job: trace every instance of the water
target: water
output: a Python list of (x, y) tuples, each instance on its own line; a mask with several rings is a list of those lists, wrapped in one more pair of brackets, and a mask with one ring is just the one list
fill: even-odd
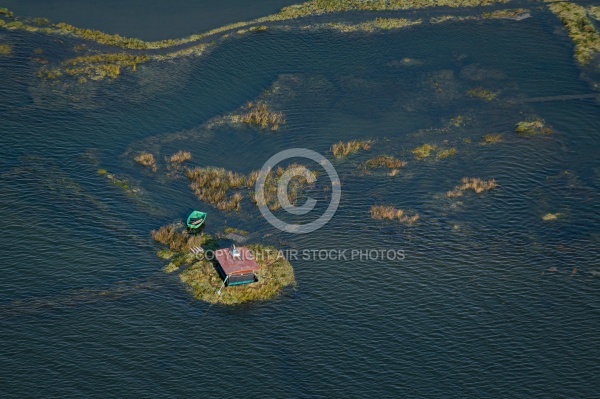
[[(272, 31), (225, 42), (205, 58), (148, 64), (114, 82), (91, 84), (79, 93), (40, 85), (28, 57), (39, 46), (50, 59), (64, 58), (66, 45), (50, 38), (4, 31), (0, 40), (14, 44), (14, 56), (0, 59), (1, 95), (0, 171), (2, 278), (0, 282), (0, 383), (4, 397), (43, 396), (362, 397), (454, 397), (595, 398), (599, 351), (595, 342), (600, 315), (597, 300), (600, 263), (599, 205), (600, 169), (597, 160), (600, 126), (598, 103), (591, 99), (521, 104), (508, 99), (591, 93), (572, 59), (572, 46), (552, 16), (538, 11), (530, 20), (425, 26), (386, 34), (348, 35), (324, 32)], [(197, 201), (184, 180), (146, 173), (131, 160), (130, 151), (151, 150), (161, 159), (181, 148), (192, 151), (195, 166), (221, 166), (244, 173), (259, 168), (271, 155), (286, 148), (307, 147), (324, 154), (335, 141), (369, 137), (377, 140), (372, 151), (333, 163), (342, 179), (342, 203), (333, 220), (320, 231), (304, 236), (277, 233), (249, 204), (241, 214), (222, 213)], [(252, 241), (299, 249), (372, 248), (405, 250), (404, 261), (293, 261), (299, 286), (272, 302), (234, 307), (211, 306), (194, 300), (174, 275), (165, 275), (148, 231), (185, 216), (192, 207), (209, 210), (208, 232), (220, 232), (225, 224), (252, 231)], [(279, 133), (221, 127), (208, 131), (204, 123), (257, 97), (275, 83), (284, 89), (269, 100), (288, 117)], [(373, 204), (388, 204), (418, 212), (423, 220), (413, 228), (370, 220), (369, 209)], [(459, 205), (443, 196), (465, 176), (497, 179), (500, 189), (480, 196), (464, 195)], [(382, 153), (410, 161), (406, 169), (393, 179), (382, 173), (362, 177), (357, 164)], [(558, 133), (548, 137), (520, 138), (511, 131), (515, 123), (533, 114), (544, 118)], [(458, 156), (442, 161), (417, 162), (409, 150), (426, 142), (458, 149)], [(100, 167), (128, 178), (145, 191), (131, 199), (96, 173)], [(463, 95), (475, 85), (502, 91), (499, 103), (486, 103)], [(470, 122), (445, 134), (417, 130), (441, 127), (456, 115), (465, 115)], [(503, 143), (484, 147), (477, 144), (486, 133), (502, 133)], [(542, 214), (558, 211), (563, 216), (553, 223), (541, 221)], [(422, 63), (404, 68), (397, 62), (408, 56)], [(432, 78), (442, 81), (443, 93), (431, 89)], [(474, 67), (486, 72), (482, 81), (475, 81)]]

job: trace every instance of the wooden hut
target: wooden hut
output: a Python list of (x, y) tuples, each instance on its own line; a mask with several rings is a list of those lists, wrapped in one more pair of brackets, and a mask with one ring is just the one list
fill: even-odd
[(227, 286), (239, 285), (251, 283), (257, 281), (255, 273), (260, 269), (249, 249), (244, 247), (234, 247), (232, 248), (220, 249), (215, 251), (215, 257), (217, 261), (217, 271)]

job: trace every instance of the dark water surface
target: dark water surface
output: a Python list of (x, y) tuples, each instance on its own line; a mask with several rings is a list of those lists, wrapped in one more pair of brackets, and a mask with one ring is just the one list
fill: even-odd
[[(29, 58), (38, 46), (50, 58), (63, 58), (66, 45), (53, 38), (3, 31), (0, 39), (14, 45), (14, 55), (0, 60), (0, 192), (1, 244), (0, 313), (0, 388), (3, 397), (173, 397), (260, 397), (597, 398), (599, 305), (600, 223), (600, 114), (595, 99), (522, 103), (518, 99), (593, 92), (572, 59), (572, 45), (553, 16), (539, 11), (530, 20), (423, 26), (396, 32), (366, 35), (274, 30), (225, 42), (206, 57), (143, 65), (136, 73), (73, 91), (39, 82)], [(272, 155), (287, 148), (306, 147), (325, 154), (335, 141), (369, 137), (376, 140), (371, 152), (333, 162), (342, 180), (342, 201), (336, 216), (323, 229), (305, 236), (278, 233), (249, 203), (241, 214), (223, 213), (197, 201), (184, 180), (144, 171), (131, 160), (131, 151), (150, 150), (161, 158), (183, 148), (193, 152), (193, 166), (218, 166), (245, 173), (260, 167)], [(234, 307), (210, 306), (192, 299), (175, 275), (165, 275), (148, 232), (182, 217), (193, 207), (209, 211), (208, 232), (220, 232), (225, 224), (252, 231), (252, 241), (299, 249), (404, 249), (404, 261), (293, 261), (299, 286), (272, 302)], [(227, 126), (207, 130), (206, 122), (257, 97), (274, 84), (279, 88), (268, 100), (286, 115), (287, 122), (277, 134)], [(369, 209), (373, 204), (388, 204), (420, 213), (421, 222), (413, 228), (370, 220)], [(357, 164), (379, 154), (392, 154), (410, 163), (398, 176), (390, 177), (381, 172), (363, 176)], [(465, 176), (497, 179), (499, 189), (479, 196), (470, 193), (452, 201), (443, 195)], [(512, 132), (515, 122), (537, 114), (557, 131), (552, 136), (524, 138)], [(426, 142), (459, 150), (455, 158), (417, 162), (409, 150)], [(127, 178), (144, 191), (138, 196), (128, 196), (96, 173), (100, 167)], [(499, 101), (488, 103), (464, 95), (468, 89), (479, 86), (501, 91)], [(459, 114), (468, 122), (445, 133), (418, 130), (442, 127)], [(66, 2), (56, 5), (56, 19), (76, 22)], [(144, 37), (146, 18), (142, 12), (127, 34)], [(478, 144), (485, 133), (502, 133), (503, 143), (487, 146)], [(159, 37), (181, 35), (167, 22)], [(554, 223), (541, 221), (547, 212), (562, 214)], [(51, 14), (30, 1), (32, 15)], [(100, 18), (113, 21), (107, 11), (97, 11)], [(407, 66), (399, 61), (407, 57), (419, 61)], [(249, 11), (239, 20), (256, 17)], [(184, 12), (175, 2), (169, 8)]]

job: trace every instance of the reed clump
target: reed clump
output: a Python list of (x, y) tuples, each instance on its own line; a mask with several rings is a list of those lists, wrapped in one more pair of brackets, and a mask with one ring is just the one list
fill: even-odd
[(156, 161), (154, 155), (150, 153), (142, 152), (135, 157), (134, 160), (141, 165), (151, 169), (154, 172), (158, 171), (157, 170), (157, 166)]
[(499, 134), (487, 134), (483, 136), (482, 141), (479, 145), (485, 145), (496, 144), (502, 142), (502, 136)]
[(487, 89), (485, 89), (481, 87), (476, 87), (478, 88), (473, 88), (467, 91), (467, 93), (469, 96), (481, 99), (485, 101), (492, 101), (497, 98), (497, 93)]
[(372, 144), (372, 140), (353, 140), (348, 142), (339, 142), (333, 145), (330, 150), (333, 153), (334, 157), (340, 159), (352, 154), (356, 153), (361, 150), (370, 150)]
[(228, 171), (223, 168), (195, 168), (187, 171), (187, 177), (192, 182), (190, 186), (196, 196), (201, 200), (208, 203), (220, 210), (227, 211), (239, 211), (241, 208), (241, 202), (243, 198), (242, 193), (237, 192), (230, 196), (227, 195), (228, 191), (246, 188), (247, 179), (243, 175)]
[(380, 168), (397, 169), (405, 167), (408, 163), (398, 159), (392, 156), (386, 155), (381, 155), (365, 162), (366, 167), (373, 169)]
[(462, 196), (464, 191), (471, 190), (478, 194), (491, 190), (496, 188), (497, 186), (495, 179), (485, 180), (477, 178), (470, 178), (466, 177), (461, 180), (461, 184), (456, 186), (453, 190), (447, 192), (446, 195), (451, 198), (456, 197)]
[(168, 162), (172, 164), (181, 164), (185, 162), (190, 161), (192, 158), (191, 152), (181, 150), (167, 158)]
[(403, 224), (412, 225), (416, 223), (419, 219), (419, 215), (415, 214), (410, 216), (406, 214), (404, 210), (396, 208), (392, 206), (378, 205), (373, 205), (370, 210), (371, 218), (377, 220), (397, 220)]
[(269, 128), (273, 131), (277, 131), (281, 125), (285, 124), (285, 118), (281, 112), (275, 112), (270, 109), (266, 103), (259, 101), (255, 102), (250, 102), (245, 106), (246, 112), (240, 116), (240, 121), (248, 125), (257, 126), (263, 129)]
[(548, 135), (553, 133), (553, 130), (547, 126), (544, 120), (540, 118), (538, 118), (528, 121), (524, 121), (517, 123), (515, 127), (515, 131), (520, 135), (528, 136), (543, 135)]
[(0, 56), (7, 56), (12, 54), (12, 47), (8, 44), (4, 44), (0, 43)]
[(548, 5), (548, 7), (561, 21), (571, 39), (575, 45), (575, 59), (582, 65), (587, 65), (600, 51), (600, 36), (591, 20), (588, 17), (586, 8), (575, 3), (563, 2), (556, 2)]

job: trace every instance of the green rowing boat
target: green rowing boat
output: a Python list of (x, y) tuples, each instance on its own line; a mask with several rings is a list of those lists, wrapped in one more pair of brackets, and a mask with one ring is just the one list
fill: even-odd
[(201, 226), (203, 226), (207, 216), (206, 212), (194, 211), (188, 216), (187, 221), (187, 226), (189, 230), (194, 231), (198, 230)]

